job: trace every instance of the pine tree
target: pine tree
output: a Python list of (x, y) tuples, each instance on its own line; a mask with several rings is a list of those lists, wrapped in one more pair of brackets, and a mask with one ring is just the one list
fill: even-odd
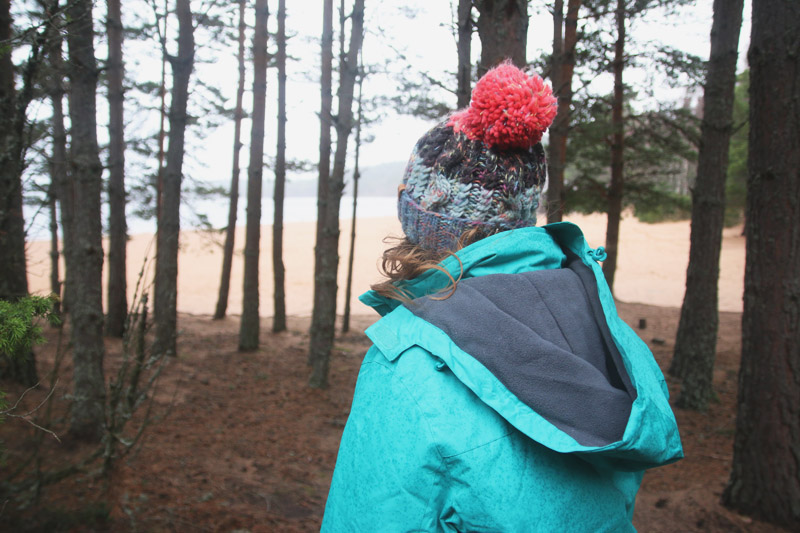
[(98, 154), (96, 115), (96, 93), (98, 77), (94, 50), (92, 4), (91, 0), (72, 0), (66, 9), (68, 54), (70, 79), (69, 110), (71, 129), (68, 163), (68, 193), (74, 202), (74, 234), (66, 244), (74, 248), (66, 253), (68, 276), (73, 278), (74, 292), (70, 293), (71, 335), (74, 366), (74, 402), (71, 409), (70, 434), (81, 439), (99, 441), (103, 433), (105, 418), (105, 385), (103, 369), (104, 349), (103, 337), (102, 274), (103, 252), (101, 238), (101, 184), (102, 167)]
[(718, 292), (719, 264), (725, 209), (725, 184), (731, 133), (738, 44), (742, 18), (743, 0), (716, 0), (714, 4), (714, 19), (711, 31), (711, 52), (705, 88), (703, 117), (697, 175), (692, 194), (691, 242), (685, 294), (670, 373), (684, 378), (678, 405), (682, 407), (701, 410), (705, 409), (712, 394), (712, 379), (718, 327)]
[(800, 119), (800, 41), (800, 4), (793, 0), (766, 2), (758, 0), (753, 2), (752, 29), (748, 59), (750, 67), (750, 124), (746, 224), (746, 258), (741, 361), (734, 454), (731, 476), (723, 496), (725, 504), (739, 511), (795, 531), (800, 530), (800, 401), (800, 233)]
[(474, 0), (474, 4), (479, 14), (477, 22), (477, 28), (481, 43), (481, 55), (478, 70), (479, 77), (491, 68), (509, 58), (513, 64), (522, 67), (527, 66), (526, 51), (529, 20), (527, 10), (528, 0)]
[(256, 12), (255, 31), (253, 42), (253, 66), (254, 70), (253, 91), (253, 108), (251, 128), (250, 157), (248, 175), (248, 195), (244, 271), (243, 303), (239, 339), (239, 350), (256, 350), (259, 344), (259, 266), (261, 209), (265, 116), (267, 80), (267, 37), (268, 8), (267, 0), (256, 0), (255, 8)]
[(283, 216), (286, 170), (286, 143), (285, 139), (286, 113), (286, 34), (285, 26), (286, 12), (285, 0), (279, 0), (278, 15), (277, 56), (278, 78), (278, 105), (277, 138), (274, 193), (273, 249), (274, 301), (273, 332), (286, 331), (285, 274), (285, 269), (283, 261)]
[(109, 210), (109, 236), (108, 269), (106, 333), (111, 336), (122, 338), (127, 315), (127, 288), (126, 265), (127, 232), (126, 221), (124, 105), (124, 97), (123, 82), (124, 74), (123, 51), (123, 31), (120, 0), (107, 0), (107, 14), (108, 56), (107, 69), (109, 112), (109, 150), (108, 163), (109, 173), (108, 188)]
[(354, 257), (354, 253), (356, 238), (357, 205), (358, 197), (358, 187), (360, 176), (360, 152), (362, 140), (361, 134), (363, 123), (363, 88), (364, 74), (363, 65), (359, 59), (357, 110), (354, 162), (353, 178), (352, 182), (353, 186), (353, 197), (349, 251), (347, 269), (347, 277), (345, 293), (345, 306), (342, 323), (342, 332), (345, 333), (349, 331), (350, 320), (352, 284)]
[[(54, 22), (50, 26), (51, 32), (46, 41), (47, 69), (48, 74), (47, 91), (52, 107), (51, 125), (52, 151), (49, 164), (52, 196), (57, 200), (60, 218), (63, 245), (62, 250), (66, 265), (70, 262), (67, 255), (74, 247), (70, 244), (74, 230), (74, 200), (69, 192), (67, 170), (67, 137), (64, 121), (63, 99), (65, 94), (64, 85), (63, 38), (58, 30), (62, 19), (54, 13), (52, 9), (58, 9), (58, 0), (55, 0), (53, 8), (44, 13)], [(63, 291), (53, 291), (63, 296), (59, 308), (62, 313), (67, 311), (73, 284), (67, 268), (63, 285)], [(58, 266), (57, 257), (53, 257), (51, 272), (57, 274)]]
[(355, 0), (351, 17), (351, 29), (349, 46), (346, 57), (340, 69), (340, 79), (338, 97), (338, 110), (336, 123), (337, 135), (337, 143), (332, 172), (327, 184), (325, 211), (318, 214), (322, 222), (317, 226), (323, 230), (317, 233), (314, 308), (313, 306), (309, 358), (313, 368), (309, 383), (314, 388), (326, 387), (330, 354), (333, 344), (336, 309), (339, 227), (339, 203), (344, 185), (345, 162), (348, 140), (353, 124), (353, 113), (352, 108), (355, 81), (358, 73), (358, 54), (361, 47), (363, 36), (364, 0)]
[(558, 111), (555, 119), (549, 130), (549, 151), (547, 160), (548, 168), (547, 217), (548, 223), (562, 221), (565, 200), (564, 185), (564, 172), (566, 161), (567, 140), (571, 117), (572, 95), (572, 81), (576, 57), (578, 15), (582, 0), (569, 0), (565, 20), (563, 14), (563, 0), (556, 0), (554, 8), (554, 37), (550, 76), (554, 93), (558, 99)]
[(607, 257), (603, 264), (603, 272), (609, 286), (612, 290), (615, 277), (620, 224), (623, 201), (624, 179), (624, 145), (625, 139), (623, 111), (624, 103), (624, 94), (623, 75), (625, 63), (624, 51), (625, 49), (627, 12), (625, 0), (618, 0), (615, 15), (617, 34), (613, 63), (614, 83), (612, 106), (611, 168), (611, 175), (608, 191), (608, 218), (605, 247)]
[[(15, 68), (12, 59), (11, 49), (0, 50), (0, 299), (14, 301), (28, 294), (25, 249), (25, 224), (22, 209), (22, 173), (24, 162), (25, 113), (31, 98), (31, 81), (32, 75), (30, 71), (38, 60), (34, 58), (29, 59), (21, 94), (16, 91)], [(0, 354), (5, 370), (1, 373), (6, 377), (30, 386), (36, 384), (36, 371), (33, 353), (29, 348), (24, 354)], [(10, 42), (12, 35), (12, 20), (9, 0), (0, 0), (0, 43)], [(33, 53), (38, 53), (36, 46)]]
[(178, 55), (168, 57), (173, 73), (173, 84), (170, 104), (168, 146), (164, 171), (161, 211), (158, 218), (157, 245), (157, 255), (154, 292), (155, 336), (153, 350), (156, 354), (176, 355), (177, 302), (178, 246), (179, 241), (182, 170), (183, 166), (189, 83), (194, 61), (194, 24), (189, 0), (177, 0), (176, 11), (178, 22)]
[(235, 240), (235, 233), (238, 210), (241, 140), (241, 127), (243, 116), (243, 99), (245, 87), (245, 33), (246, 27), (245, 20), (246, 0), (239, 0), (238, 43), (237, 63), (239, 72), (234, 118), (234, 136), (232, 174), (229, 195), (229, 210), (223, 254), (223, 261), (219, 293), (214, 315), (214, 319), (221, 319), (225, 317), (227, 308)]
[(457, 75), (457, 108), (462, 109), (469, 105), (471, 94), (471, 76), (472, 72), (471, 55), (471, 42), (473, 30), (472, 9), (472, 0), (458, 0), (457, 17), (457, 32), (458, 36), (457, 43), (458, 62)]

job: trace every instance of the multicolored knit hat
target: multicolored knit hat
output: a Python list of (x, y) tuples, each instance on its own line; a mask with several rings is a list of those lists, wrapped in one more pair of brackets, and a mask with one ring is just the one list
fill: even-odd
[(476, 84), (469, 107), (459, 111), (424, 135), (416, 144), (404, 174), (398, 205), (398, 214), (407, 238), (414, 243), (431, 250), (451, 250), (460, 236), (468, 229), (478, 227), (489, 232), (535, 225), (540, 193), (545, 180), (546, 169), (544, 151), (540, 143), (543, 134), (555, 118), (557, 106), (551, 90), (537, 74), (529, 76), (510, 63), (504, 63), (486, 73)]

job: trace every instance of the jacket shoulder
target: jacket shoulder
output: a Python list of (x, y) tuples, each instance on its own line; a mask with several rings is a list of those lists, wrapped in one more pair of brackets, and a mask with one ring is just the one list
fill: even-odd
[(415, 345), (404, 350), (396, 360), (393, 370), (396, 379), (402, 383), (427, 423), (439, 453), (444, 459), (461, 454), (508, 435), (514, 430), (507, 421), (482, 401), (476, 394), (457, 378), (440, 357), (424, 348)]

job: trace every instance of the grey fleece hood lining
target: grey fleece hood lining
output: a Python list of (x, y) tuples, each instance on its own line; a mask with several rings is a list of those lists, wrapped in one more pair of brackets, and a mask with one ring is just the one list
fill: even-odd
[(444, 331), (457, 346), (480, 362), (518, 399), (582, 445), (603, 446), (622, 439), (636, 393), (608, 327), (599, 299), (593, 272), (572, 252), (565, 250), (568, 259), (561, 269), (548, 269), (515, 274), (492, 274), (463, 280), (450, 298), (443, 300), (420, 298), (406, 306), (412, 313)]

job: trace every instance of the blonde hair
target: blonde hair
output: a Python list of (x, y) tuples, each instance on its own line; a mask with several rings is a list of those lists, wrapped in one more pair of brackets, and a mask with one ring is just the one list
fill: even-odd
[[(404, 282), (410, 281), (431, 270), (435, 270), (444, 274), (448, 280), (447, 284), (438, 289), (435, 299), (446, 299), (454, 293), (463, 274), (463, 266), (455, 252), (469, 245), (503, 230), (474, 227), (465, 231), (455, 243), (453, 249), (440, 251), (427, 249), (409, 241), (407, 237), (388, 237), (383, 240), (388, 243), (394, 242), (398, 244), (385, 250), (380, 261), (379, 271), (386, 279), (370, 286), (372, 290), (384, 297), (407, 303), (413, 299), (414, 295), (404, 288)], [(460, 272), (456, 278), (439, 263), (450, 256), (454, 256), (458, 260)]]

